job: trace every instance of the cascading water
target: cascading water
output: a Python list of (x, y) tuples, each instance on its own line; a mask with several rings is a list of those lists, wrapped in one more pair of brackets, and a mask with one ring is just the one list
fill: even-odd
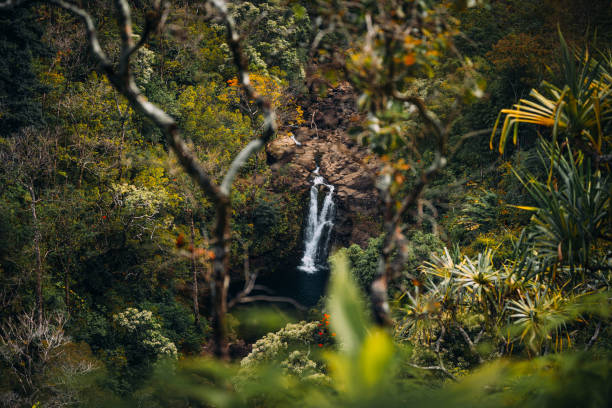
[(302, 143), (297, 140), (293, 134), (291, 134), (290, 137), (292, 139), (296, 146), (302, 146)]
[[(299, 269), (307, 273), (313, 274), (317, 272), (321, 267), (325, 265), (331, 233), (333, 226), (333, 221), (335, 206), (333, 200), (334, 186), (326, 183), (324, 178), (319, 175), (319, 167), (313, 172), (314, 176), (313, 184), (310, 191), (310, 200), (308, 218), (305, 233), (305, 242), (304, 253)], [(328, 189), (323, 201), (321, 210), (319, 213), (319, 186), (323, 186)]]

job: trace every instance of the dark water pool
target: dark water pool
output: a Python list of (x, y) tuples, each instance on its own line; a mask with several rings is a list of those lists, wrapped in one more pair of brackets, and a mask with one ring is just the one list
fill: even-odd
[(277, 271), (273, 276), (258, 280), (258, 283), (265, 286), (271, 290), (271, 295), (287, 297), (292, 298), (304, 306), (309, 307), (316, 305), (319, 300), (325, 293), (326, 288), (329, 276), (329, 268), (322, 266), (314, 273), (307, 273), (298, 269), (297, 264), (294, 266), (288, 266)]

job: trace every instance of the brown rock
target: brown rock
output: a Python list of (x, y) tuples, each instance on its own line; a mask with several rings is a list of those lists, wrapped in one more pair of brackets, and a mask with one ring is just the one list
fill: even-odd
[(292, 132), (302, 146), (297, 146), (289, 136), (281, 137), (269, 143), (266, 149), (269, 163), (274, 164), (273, 169), (277, 174), (288, 174), (289, 180), (284, 179), (283, 184), (290, 184), (294, 190), (303, 192), (306, 201), (311, 181), (310, 176), (316, 167), (320, 167), (320, 173), (326, 180), (337, 188), (336, 201), (337, 207), (334, 231), (334, 243), (345, 246), (355, 243), (364, 246), (369, 238), (379, 234), (381, 214), (378, 196), (374, 183), (374, 174), (378, 166), (377, 162), (371, 161), (366, 165), (363, 160), (369, 152), (355, 143), (348, 134), (348, 127), (359, 122), (362, 117), (356, 112), (354, 95), (348, 84), (342, 84), (336, 88), (331, 89), (326, 97), (306, 107), (304, 116), (308, 125), (296, 129)]

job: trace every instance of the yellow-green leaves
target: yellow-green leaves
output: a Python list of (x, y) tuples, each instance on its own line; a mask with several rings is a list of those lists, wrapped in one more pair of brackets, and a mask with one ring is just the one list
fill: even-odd
[(393, 343), (389, 335), (382, 329), (372, 327), (366, 314), (359, 289), (350, 274), (347, 257), (343, 251), (332, 256), (332, 273), (329, 298), (327, 306), (331, 316), (330, 320), (333, 331), (337, 333), (339, 344), (339, 352), (326, 354), (326, 357), (335, 388), (344, 394), (344, 397), (350, 400), (357, 400), (361, 398), (371, 396), (380, 391), (380, 387), (385, 384), (391, 374), (395, 352)]
[(394, 353), (394, 346), (388, 334), (381, 329), (377, 328), (369, 333), (364, 342), (360, 351), (359, 362), (359, 367), (362, 374), (363, 382), (369, 387), (375, 386), (387, 377)]
[(530, 206), (514, 205), (510, 205), (511, 207), (520, 209), (528, 211), (536, 211), (539, 209), (536, 207)]
[(519, 124), (533, 124), (551, 128), (553, 143), (555, 143), (560, 132), (571, 141), (577, 140), (585, 145), (585, 149), (600, 154), (606, 150), (606, 146), (610, 138), (604, 134), (602, 122), (608, 119), (612, 104), (611, 79), (608, 73), (612, 60), (604, 58), (598, 62), (586, 51), (579, 53), (569, 47), (559, 32), (561, 47), (560, 65), (565, 82), (559, 87), (545, 81), (541, 85), (543, 92), (533, 89), (530, 94), (530, 99), (520, 99), (518, 104), (513, 105), (514, 109), (502, 109), (495, 124), (490, 143), (491, 150), (501, 116), (506, 115), (502, 126), (498, 149), (500, 153), (504, 152), (508, 136), (513, 132), (513, 140), (516, 145)]
[(354, 356), (357, 355), (366, 338), (368, 323), (366, 319), (362, 297), (357, 286), (350, 275), (347, 257), (344, 253), (338, 253), (332, 257), (332, 272), (329, 297), (327, 305), (331, 318), (331, 323), (333, 331), (337, 333), (338, 338), (341, 350), (347, 354)]
[(221, 173), (238, 151), (244, 147), (251, 138), (252, 134), (251, 120), (237, 109), (237, 100), (234, 96), (231, 87), (226, 87), (220, 83), (211, 83), (187, 87), (180, 95), (178, 100), (181, 117), (181, 125), (186, 135), (194, 142), (196, 151), (211, 173), (216, 174)]

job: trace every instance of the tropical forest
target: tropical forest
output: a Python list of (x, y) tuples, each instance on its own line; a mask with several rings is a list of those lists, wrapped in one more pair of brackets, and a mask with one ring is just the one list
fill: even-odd
[(507, 407), (512, 408), (612, 408), (612, 2), (608, 0), (0, 0), (0, 408), (120, 407), (167, 408)]

